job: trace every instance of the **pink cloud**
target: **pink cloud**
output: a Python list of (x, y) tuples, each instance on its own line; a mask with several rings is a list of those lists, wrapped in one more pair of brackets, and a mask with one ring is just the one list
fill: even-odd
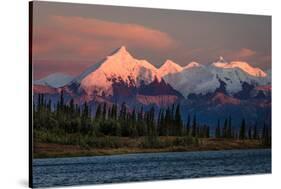
[(132, 44), (137, 46), (141, 46), (153, 48), (165, 48), (169, 47), (173, 45), (174, 41), (168, 34), (160, 31), (135, 24), (124, 24), (100, 20), (92, 18), (74, 17), (52, 16), (52, 20), (58, 23), (64, 28), (69, 31), (74, 31), (80, 34), (87, 35), (90, 37), (101, 37), (111, 39), (109, 40), (125, 41)]
[(247, 48), (240, 48), (242, 49), (234, 50), (224, 50), (218, 51), (218, 56), (222, 56), (227, 59), (230, 60), (247, 60), (251, 59), (256, 56), (257, 56), (257, 52), (251, 49)]
[(249, 63), (254, 66), (262, 68), (269, 68), (271, 64), (271, 55), (265, 54), (261, 52), (258, 52), (248, 48), (240, 48), (242, 49), (234, 50), (222, 50), (217, 53), (216, 52), (217, 56), (222, 56), (224, 57), (226, 61), (245, 61)]
[(246, 48), (243, 48), (239, 50), (236, 55), (238, 58), (244, 58), (251, 57), (257, 54), (256, 53), (256, 52), (250, 49)]
[(163, 51), (175, 47), (178, 43), (166, 33), (139, 25), (135, 24), (130, 24), (118, 23), (90, 18), (77, 17), (55, 16), (51, 16), (48, 21), (51, 22), (44, 27), (36, 27), (34, 33), (33, 53), (36, 58), (66, 58), (64, 57), (72, 58), (81, 58), (85, 57), (92, 58), (100, 54), (104, 55), (106, 51), (111, 50), (119, 46), (124, 45), (128, 46), (131, 48), (142, 48), (149, 49), (153, 51)]

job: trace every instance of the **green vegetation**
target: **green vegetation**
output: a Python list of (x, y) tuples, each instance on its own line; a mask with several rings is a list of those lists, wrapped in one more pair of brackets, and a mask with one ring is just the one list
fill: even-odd
[[(180, 108), (180, 104), (174, 105), (165, 109), (160, 109), (157, 113), (153, 106), (145, 112), (142, 107), (138, 109), (128, 109), (124, 102), (119, 108), (117, 104), (109, 105), (105, 103), (98, 104), (95, 111), (92, 110), (90, 105), (86, 102), (81, 106), (75, 104), (73, 98), (66, 103), (62, 91), (59, 102), (53, 108), (51, 100), (46, 100), (43, 94), (39, 94), (37, 103), (33, 105), (33, 119), (34, 137), (35, 145), (40, 143), (78, 146), (84, 149), (113, 149), (132, 148), (136, 151), (144, 151), (147, 149), (160, 149), (168, 151), (178, 149), (198, 149), (203, 145), (202, 140), (210, 138), (210, 127), (207, 125), (202, 125), (198, 122), (196, 114), (192, 117), (187, 114), (187, 121), (183, 124)], [(249, 140), (257, 141), (256, 146), (271, 147), (271, 130), (265, 123), (261, 134), (258, 133), (257, 126), (247, 128), (245, 119), (243, 119), (238, 134), (232, 127), (232, 119), (230, 115), (221, 127), (219, 119), (215, 133), (215, 138), (227, 140), (231, 139), (240, 141)]]

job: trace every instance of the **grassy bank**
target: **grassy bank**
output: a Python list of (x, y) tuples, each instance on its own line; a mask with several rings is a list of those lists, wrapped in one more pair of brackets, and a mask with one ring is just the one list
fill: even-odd
[(40, 141), (35, 140), (34, 145), (34, 158), (66, 157), (85, 156), (113, 155), (116, 154), (140, 153), (163, 152), (197, 151), (216, 150), (244, 149), (265, 148), (261, 140), (248, 140), (226, 139), (200, 138), (202, 139), (183, 137), (163, 136), (157, 138), (157, 141), (152, 141), (144, 137), (133, 138), (125, 137), (104, 137), (96, 138), (94, 144), (92, 145), (85, 144), (81, 145), (74, 145), (70, 143), (69, 144)]

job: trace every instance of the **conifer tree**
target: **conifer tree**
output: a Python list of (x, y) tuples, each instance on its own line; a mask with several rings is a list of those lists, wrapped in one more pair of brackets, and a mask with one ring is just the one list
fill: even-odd
[(175, 133), (173, 134), (177, 135), (181, 135), (182, 124), (182, 120), (180, 112), (180, 107), (179, 103), (176, 107), (175, 116), (175, 122), (174, 120), (175, 128)]
[(256, 122), (254, 127), (253, 134), (253, 139), (258, 139), (257, 127), (257, 123)]
[(220, 138), (221, 136), (220, 122), (219, 118), (218, 121), (216, 131), (216, 138)]
[(171, 121), (175, 120), (174, 119), (175, 111), (175, 105), (173, 103), (171, 110), (171, 115), (170, 113)]
[(74, 114), (74, 102), (73, 97), (70, 101), (69, 106), (71, 116), (72, 115)]
[(225, 138), (227, 137), (227, 132), (228, 124), (226, 123), (228, 123), (227, 119), (225, 119), (222, 133), (222, 137)]
[(192, 126), (192, 136), (195, 137), (196, 137), (197, 133), (197, 127), (196, 118), (196, 114), (194, 114)]
[(137, 117), (137, 127), (138, 135), (140, 136), (144, 136), (145, 134), (146, 129), (146, 125), (144, 124), (143, 111), (143, 107), (142, 107), (138, 110)]
[(186, 126), (186, 135), (189, 135), (190, 133), (190, 114), (188, 114), (188, 116)]
[(95, 117), (97, 120), (101, 119), (102, 110), (101, 109), (101, 104), (98, 104)]
[(48, 113), (52, 112), (51, 111), (51, 108), (52, 104), (51, 99), (49, 99), (47, 107)]
[(170, 108), (169, 107), (166, 109), (165, 118), (165, 130), (164, 131), (166, 136), (170, 135), (170, 131), (168, 130), (170, 130), (171, 118)]
[(141, 108), (138, 114), (137, 120), (140, 122), (143, 121), (143, 106), (141, 106)]
[(210, 128), (211, 127), (207, 126), (206, 131), (206, 138), (209, 138), (210, 136)]
[(227, 130), (226, 137), (228, 138), (232, 138), (232, 120), (230, 115), (228, 121)]
[(127, 110), (126, 105), (125, 103), (122, 103), (119, 116), (119, 120), (121, 120), (125, 121), (126, 119)]
[(106, 116), (107, 108), (106, 103), (103, 104), (102, 116), (102, 120), (106, 120)]
[(270, 128), (265, 124), (267, 123), (264, 123), (262, 134), (262, 139), (263, 145), (268, 146), (272, 145), (271, 144), (271, 132)]
[(158, 113), (157, 122), (157, 128), (160, 133), (161, 127), (161, 115), (162, 109), (160, 109)]
[(157, 127), (159, 135), (163, 135), (163, 128), (164, 130), (163, 125), (163, 109), (160, 109), (158, 113), (157, 123)]
[(248, 129), (248, 139), (252, 139), (252, 128), (250, 126)]
[(64, 103), (64, 97), (63, 90), (61, 90), (60, 97), (60, 107), (59, 107), (61, 111), (63, 109)]
[(246, 125), (245, 120), (243, 117), (241, 124), (239, 134), (239, 139), (244, 140), (245, 139), (245, 135)]

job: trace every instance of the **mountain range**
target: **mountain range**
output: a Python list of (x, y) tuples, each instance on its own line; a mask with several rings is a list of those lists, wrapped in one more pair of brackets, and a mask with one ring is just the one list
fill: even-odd
[(183, 107), (189, 107), (190, 110), (199, 113), (214, 108), (213, 112), (218, 112), (227, 108), (229, 112), (238, 108), (247, 109), (240, 117), (251, 109), (255, 109), (254, 117), (258, 116), (260, 110), (271, 108), (271, 72), (268, 73), (257, 67), (252, 66), (246, 62), (240, 61), (236, 61), (226, 62), (223, 57), (219, 57), (218, 61), (205, 65), (196, 62), (192, 62), (184, 66), (181, 66), (171, 60), (167, 60), (159, 69), (152, 64), (145, 60), (140, 60), (133, 57), (128, 51), (124, 45), (115, 51), (100, 62), (94, 64), (79, 75), (74, 77), (59, 73), (52, 74), (33, 83), (33, 90), (34, 94), (44, 93), (55, 103), (58, 99), (60, 93), (62, 90), (68, 99), (73, 98), (77, 104), (85, 101), (93, 103), (98, 103), (102, 102), (111, 103), (120, 103), (125, 102), (130, 106), (148, 106), (155, 105), (159, 107), (166, 106), (176, 103), (181, 103)]

